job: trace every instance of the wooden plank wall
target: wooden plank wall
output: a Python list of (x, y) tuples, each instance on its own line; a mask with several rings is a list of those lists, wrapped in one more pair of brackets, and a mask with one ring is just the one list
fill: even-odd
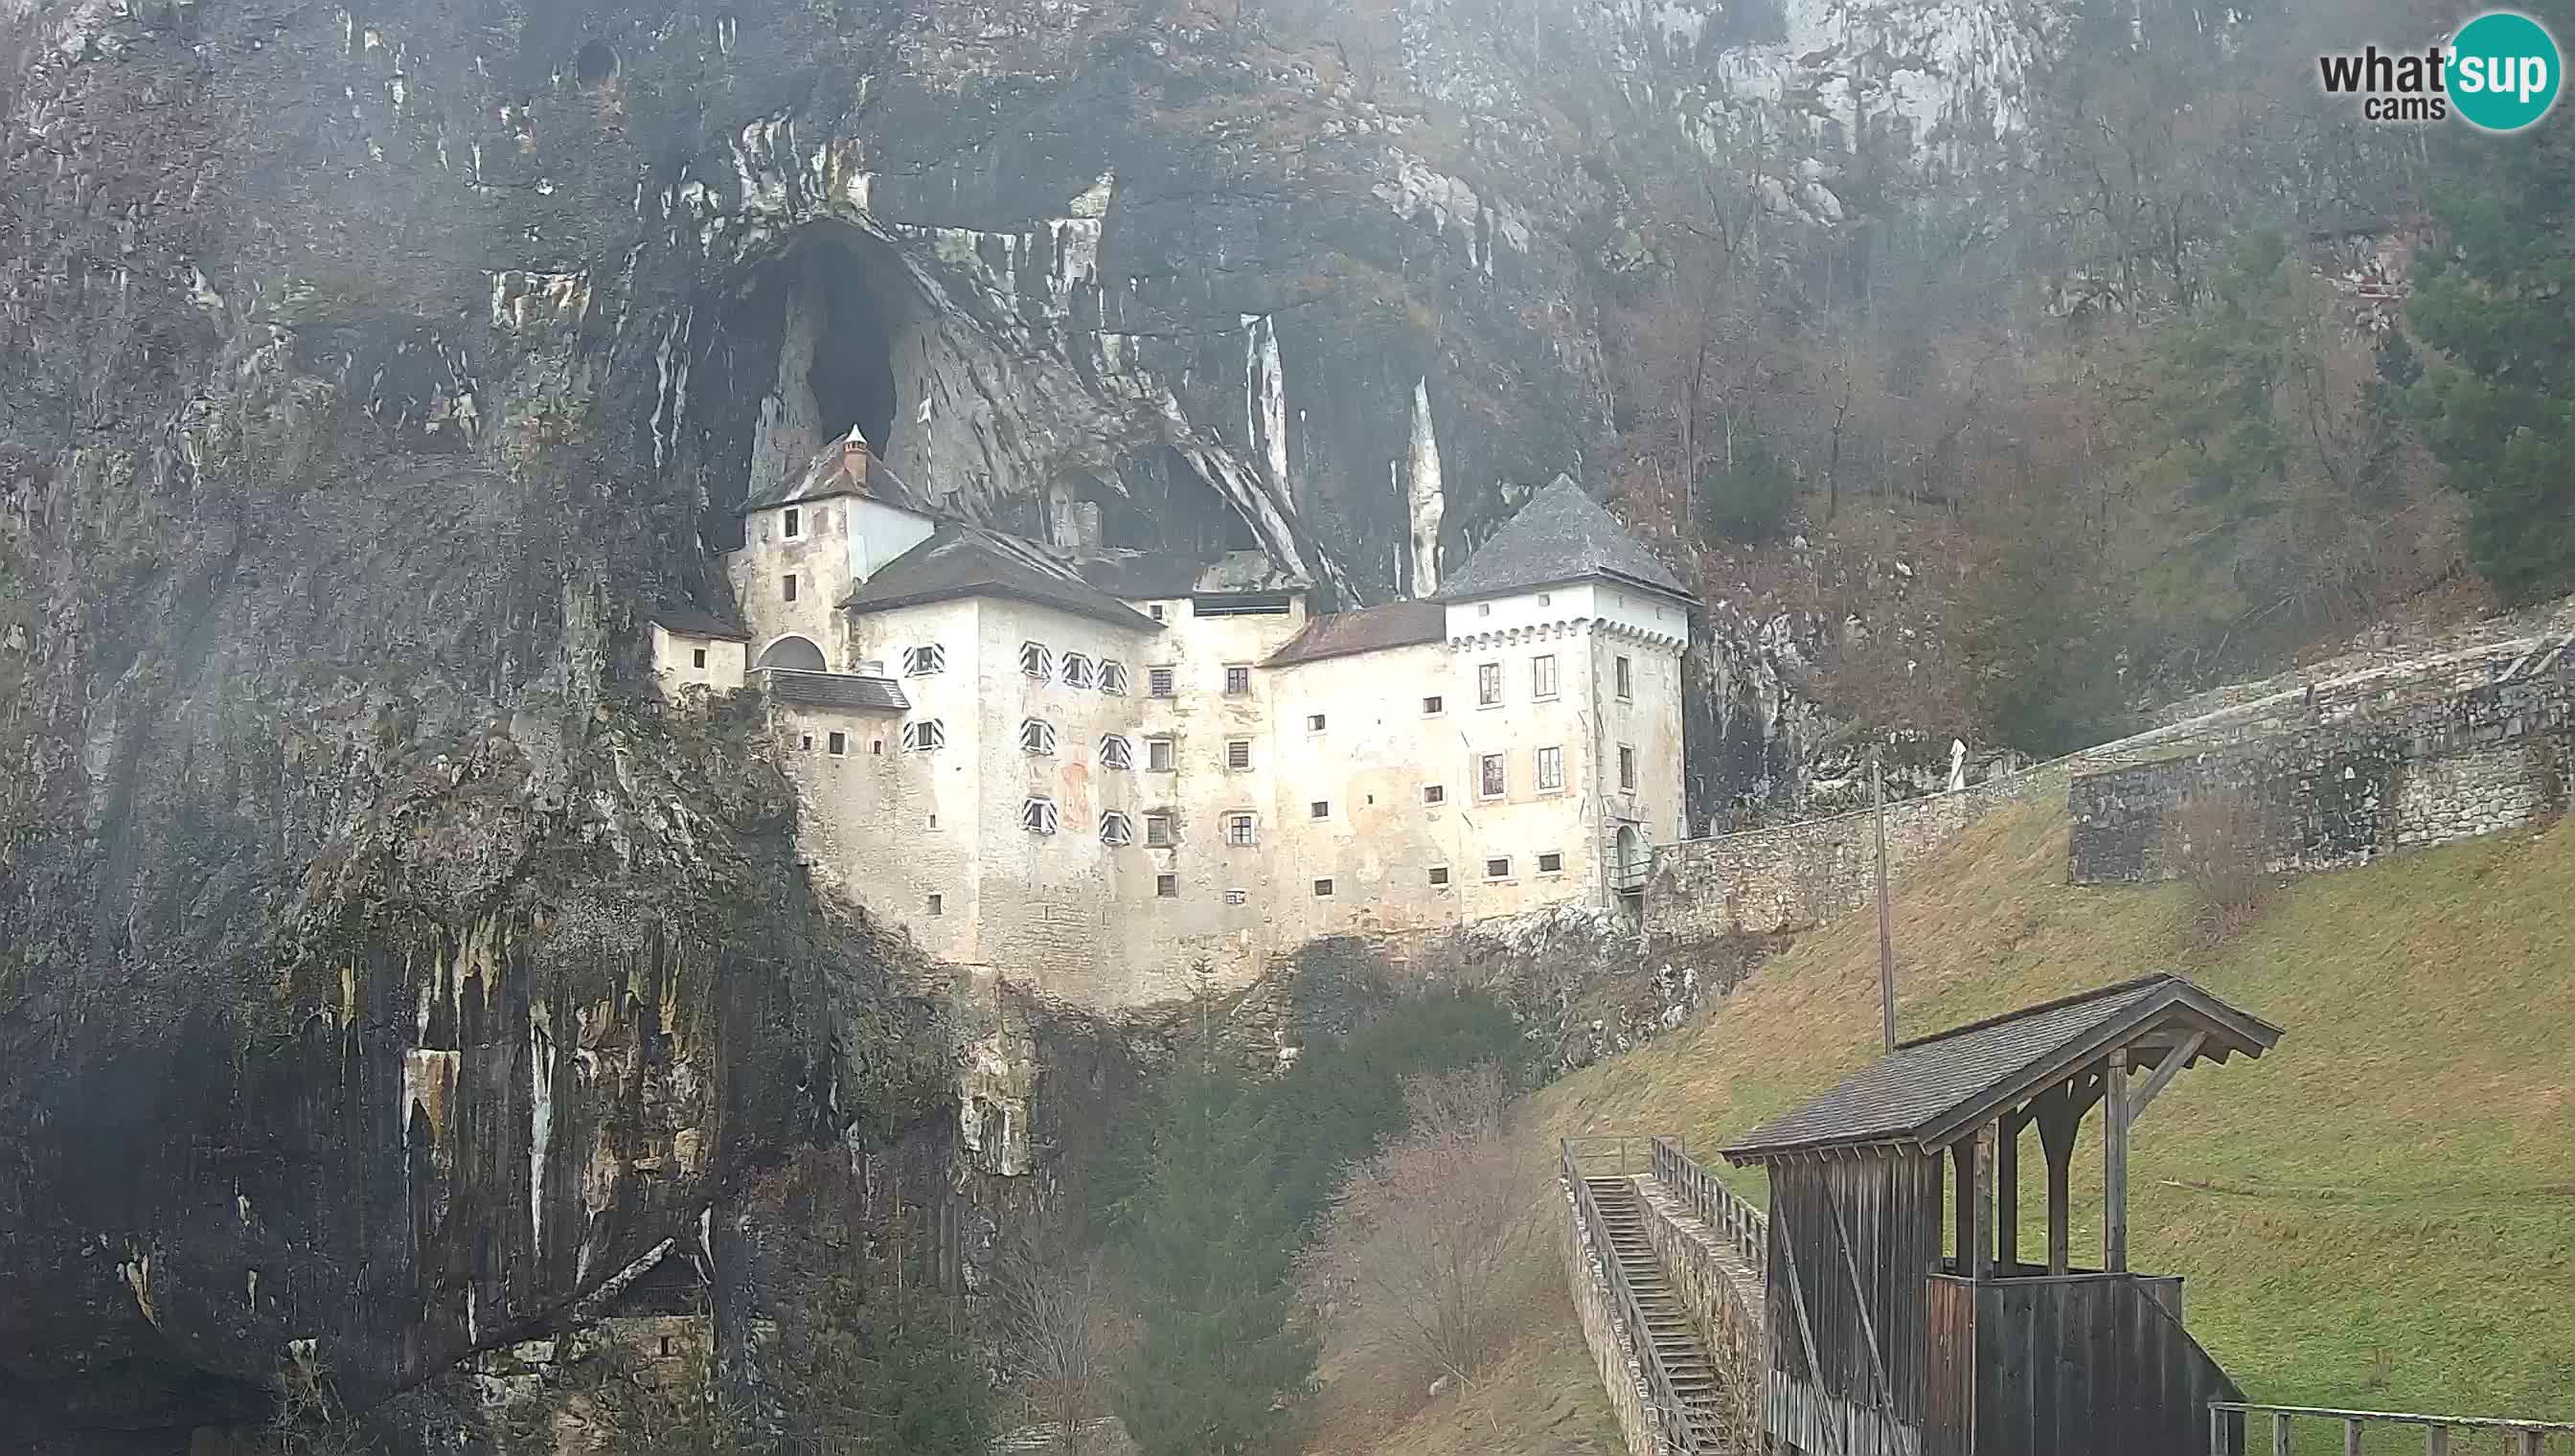
[[(1772, 1164), (1766, 1325), (1770, 1356), (1765, 1409), (1773, 1434), (1806, 1450), (1863, 1456), (1918, 1449), (1925, 1353), (1925, 1284), (1940, 1255), (1944, 1164), (1937, 1158), (1910, 1154)], [(1812, 1331), (1813, 1359), (1807, 1358), (1806, 1331)], [(1891, 1423), (1875, 1413), (1891, 1409)]]
[(1972, 1456), (2049, 1456), (2078, 1451), (2105, 1456), (2161, 1456), (2207, 1449), (2207, 1402), (2240, 1399), (2233, 1384), (2163, 1305), (2173, 1292), (2132, 1277), (2105, 1275), (2079, 1278), (2023, 1278), (1974, 1284), (1943, 1280), (1973, 1300), (1972, 1446), (1931, 1449)]

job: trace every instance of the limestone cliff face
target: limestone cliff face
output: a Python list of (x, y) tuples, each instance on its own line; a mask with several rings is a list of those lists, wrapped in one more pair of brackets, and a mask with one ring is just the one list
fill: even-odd
[[(947, 1052), (894, 993), (900, 952), (814, 900), (792, 860), (792, 796), (726, 723), (665, 718), (644, 690), (642, 615), (657, 604), (720, 608), (734, 508), (763, 468), (858, 426), (903, 475), (980, 520), (1152, 547), (1264, 546), (1359, 599), (1401, 590), (1425, 529), (1453, 565), (1518, 502), (1509, 488), (1591, 462), (1608, 437), (1591, 283), (1617, 264), (1621, 171), (1718, 145), (1839, 52), (1896, 57), (1831, 106), (1894, 98), (1947, 139), (1923, 161), (1972, 175), (2008, 116), (2010, 7), (1411, 0), (1375, 7), (987, 0), (444, 0), (265, 7), (228, 0), (0, 0), (0, 1422), (167, 1431), (257, 1410), (265, 1381), (301, 1348), (364, 1398), (537, 1328), (722, 1194), (731, 1172), (863, 1116), (896, 1125)], [(1712, 618), (1698, 726), (1711, 802), (1780, 767), (1782, 655)], [(1828, 223), (1840, 208), (1826, 127), (1777, 204)], [(1942, 46), (1981, 58), (1930, 80)]]

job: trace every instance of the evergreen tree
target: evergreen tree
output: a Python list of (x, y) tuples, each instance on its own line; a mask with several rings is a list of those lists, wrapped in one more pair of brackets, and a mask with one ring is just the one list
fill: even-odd
[[(2508, 601), (2527, 602), (2575, 587), (2575, 135), (2561, 101), (2559, 113), (2524, 132), (2502, 138), (2446, 128), (2430, 201), (2440, 243), (2424, 250), (2409, 318), (2420, 339), (2444, 356), (2412, 390), (2430, 449), (2448, 469), (2448, 485), (2468, 499), (2467, 548), (2476, 565)], [(2575, 41), (2575, 0), (2552, 0), (2527, 9), (2563, 40)]]

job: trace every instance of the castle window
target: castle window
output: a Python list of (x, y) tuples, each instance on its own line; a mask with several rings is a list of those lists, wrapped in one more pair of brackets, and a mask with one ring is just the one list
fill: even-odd
[(1249, 695), (1251, 688), (1251, 670), (1249, 666), (1238, 665), (1225, 668), (1225, 691), (1228, 697), (1240, 697)]
[(708, 662), (708, 651), (702, 648), (693, 650), (693, 666), (698, 669), (706, 669)]
[(1559, 791), (1563, 788), (1562, 767), (1562, 752), (1560, 747), (1550, 746), (1537, 749), (1535, 763), (1536, 787), (1540, 792)]
[(1173, 738), (1166, 736), (1159, 736), (1146, 739), (1148, 772), (1170, 772), (1176, 769), (1176, 744)]
[(1133, 768), (1133, 750), (1128, 738), (1118, 734), (1107, 734), (1100, 740), (1099, 749), (1100, 760), (1104, 767), (1124, 770)]
[(1321, 714), (1316, 714), (1307, 716), (1307, 728), (1309, 732), (1321, 732), (1325, 730), (1326, 721), (1326, 716)]
[(1163, 622), (1166, 618), (1166, 610), (1163, 604), (1157, 603), (1150, 606), (1149, 610), (1152, 621)]
[(1252, 743), (1250, 739), (1237, 738), (1228, 740), (1226, 747), (1227, 769), (1234, 771), (1248, 770), (1252, 765)]
[(1421, 700), (1423, 717), (1438, 717), (1444, 712), (1443, 697), (1434, 695), (1425, 697)]
[(1329, 817), (1329, 801), (1318, 800), (1309, 802), (1309, 817), (1317, 819)]
[(1511, 859), (1506, 856), (1489, 857), (1484, 863), (1484, 871), (1486, 879), (1505, 879), (1511, 876)]
[(1488, 603), (1480, 603), (1477, 608), (1477, 614), (1479, 618), (1484, 617), (1489, 617), (1491, 612), (1491, 605)]
[(872, 740), (872, 754), (877, 755), (882, 755), (884, 751), (884, 740), (880, 738)]
[(1632, 668), (1630, 659), (1624, 655), (1614, 658), (1614, 696), (1621, 701), (1632, 701)]
[(1248, 900), (1248, 891), (1241, 888), (1229, 888), (1224, 893), (1225, 903), (1231, 906), (1240, 906), (1246, 904)]
[(1631, 745), (1620, 744), (1617, 751), (1619, 785), (1622, 790), (1632, 792), (1637, 786), (1635, 751)]
[(783, 577), (782, 586), (783, 601), (794, 602), (798, 600), (799, 583), (796, 574), (788, 574)]
[(1051, 678), (1053, 669), (1053, 656), (1050, 649), (1036, 642), (1026, 642), (1020, 652), (1020, 666), (1024, 675), (1036, 681), (1044, 682)]
[(942, 894), (934, 892), (928, 895), (926, 914), (933, 916), (939, 916), (943, 914), (944, 900)]
[(1079, 653), (1068, 653), (1063, 660), (1062, 680), (1067, 687), (1087, 690), (1095, 685), (1095, 675), (1093, 663), (1087, 656)]
[(1313, 892), (1316, 897), (1330, 897), (1333, 892), (1333, 880), (1329, 878), (1320, 878), (1313, 881)]
[(827, 751), (833, 755), (844, 755), (847, 750), (847, 737), (845, 732), (833, 731), (828, 734)]
[(810, 752), (814, 746), (812, 734), (800, 734), (800, 749)]
[(1146, 842), (1148, 846), (1159, 847), (1169, 846), (1176, 842), (1173, 830), (1173, 816), (1167, 812), (1154, 812), (1146, 814)]
[(1031, 718), (1024, 720), (1020, 734), (1021, 745), (1026, 753), (1048, 755), (1055, 753), (1057, 749), (1057, 731), (1053, 725), (1044, 720)]
[(1430, 886), (1439, 887), (1448, 885), (1450, 881), (1448, 866), (1430, 866), (1427, 871), (1427, 882)]
[(1157, 666), (1149, 669), (1149, 693), (1151, 697), (1167, 699), (1175, 697), (1175, 669), (1169, 666)]
[(1445, 801), (1444, 784), (1427, 784), (1422, 787), (1422, 801), (1427, 805), (1438, 805)]
[(675, 1355), (675, 1341), (673, 1336), (665, 1334), (659, 1337), (659, 1351), (661, 1356), (667, 1358)]
[(1552, 700), (1558, 695), (1557, 659), (1553, 654), (1536, 656), (1532, 661), (1532, 693), (1534, 698), (1541, 700)]
[(1556, 874), (1562, 872), (1562, 856), (1560, 852), (1542, 852), (1537, 857), (1537, 871), (1542, 874)]
[(1129, 691), (1129, 675), (1127, 667), (1123, 663), (1112, 660), (1102, 660), (1098, 665), (1098, 687), (1102, 693), (1114, 696), (1125, 696)]
[(903, 672), (906, 677), (932, 676), (944, 673), (947, 665), (944, 645), (933, 644), (905, 649), (902, 656)]
[(1040, 795), (1031, 795), (1024, 802), (1021, 819), (1024, 828), (1036, 833), (1051, 835), (1058, 830), (1058, 808), (1051, 798)]
[(1251, 846), (1257, 844), (1257, 827), (1255, 815), (1249, 812), (1236, 812), (1226, 815), (1226, 839), (1228, 844), (1234, 846)]
[(1546, 593), (1540, 593), (1537, 597), (1537, 604), (1541, 607), (1546, 607), (1551, 605), (1551, 595)]
[(799, 508), (789, 508), (784, 513), (784, 536), (791, 541), (803, 537), (802, 514)]
[(1101, 814), (1099, 832), (1102, 843), (1113, 846), (1124, 846), (1133, 843), (1133, 827), (1129, 816), (1124, 812), (1112, 810)]
[(1163, 873), (1156, 876), (1156, 892), (1158, 897), (1178, 897), (1179, 890), (1177, 873)]
[(1501, 701), (1501, 668), (1499, 663), (1484, 663), (1477, 666), (1477, 701), (1479, 707), (1497, 706)]
[(1480, 754), (1478, 770), (1478, 795), (1487, 798), (1501, 797), (1506, 791), (1506, 772), (1505, 755), (1501, 753)]
[(943, 747), (945, 743), (944, 724), (939, 719), (912, 721), (903, 726), (901, 743), (905, 751), (930, 751)]

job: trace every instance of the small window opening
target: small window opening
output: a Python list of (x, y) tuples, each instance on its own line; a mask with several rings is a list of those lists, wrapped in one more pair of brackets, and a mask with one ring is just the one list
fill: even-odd
[(937, 916), (944, 914), (944, 899), (942, 894), (933, 892), (927, 896), (927, 914)]
[(1175, 696), (1175, 669), (1166, 665), (1149, 669), (1149, 695), (1156, 698), (1168, 699)]
[(1168, 813), (1149, 813), (1146, 817), (1146, 843), (1150, 846), (1169, 846), (1175, 842), (1173, 831), (1173, 817)]
[(1430, 866), (1427, 871), (1427, 883), (1432, 886), (1446, 886), (1449, 882), (1449, 870), (1447, 866)]
[(1333, 881), (1329, 878), (1321, 878), (1313, 881), (1313, 892), (1316, 897), (1329, 897), (1333, 892)]
[(1443, 700), (1441, 696), (1425, 696), (1422, 700), (1422, 714), (1427, 717), (1439, 716), (1443, 711)]
[(1156, 892), (1159, 897), (1171, 898), (1178, 896), (1178, 876), (1172, 873), (1157, 874), (1156, 883)]
[(1326, 716), (1321, 714), (1308, 715), (1307, 722), (1307, 728), (1310, 732), (1320, 732), (1325, 730), (1326, 721)]
[(708, 653), (706, 649), (695, 649), (693, 653), (693, 667), (703, 670), (708, 666)]
[(1538, 855), (1538, 872), (1545, 874), (1560, 873), (1562, 869), (1562, 856), (1560, 852), (1545, 852)]
[(1506, 856), (1488, 858), (1485, 862), (1485, 876), (1490, 879), (1499, 879), (1508, 878), (1510, 874), (1511, 860)]
[(1251, 679), (1249, 666), (1228, 666), (1225, 671), (1225, 691), (1228, 697), (1236, 697), (1247, 696), (1250, 692)]
[(790, 539), (800, 538), (803, 534), (801, 510), (797, 508), (789, 508), (784, 513), (784, 535)]
[(828, 752), (833, 755), (845, 755), (847, 748), (847, 738), (846, 733), (839, 731), (831, 731), (828, 736)]
[(783, 578), (782, 587), (783, 601), (794, 602), (798, 600), (799, 590), (799, 584), (797, 576), (793, 574), (788, 574)]
[(1225, 903), (1231, 906), (1240, 906), (1246, 904), (1248, 899), (1248, 892), (1241, 888), (1229, 888), (1224, 892)]
[(1309, 803), (1309, 813), (1312, 818), (1321, 819), (1329, 816), (1329, 802), (1319, 800)]
[(1238, 771), (1249, 770), (1252, 762), (1252, 742), (1248, 739), (1231, 739), (1227, 745), (1227, 765), (1230, 770)]
[(1422, 798), (1424, 803), (1434, 805), (1444, 803), (1444, 784), (1429, 784), (1422, 787)]

